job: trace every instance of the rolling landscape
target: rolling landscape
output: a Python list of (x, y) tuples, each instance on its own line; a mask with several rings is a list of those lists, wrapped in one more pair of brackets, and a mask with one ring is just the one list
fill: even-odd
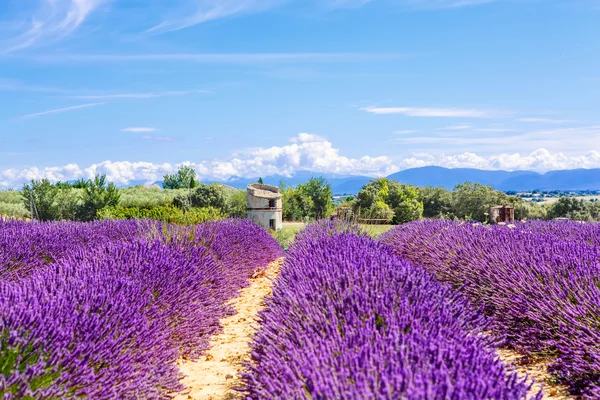
[[(495, 171), (461, 168), (453, 169), (431, 166), (404, 170), (387, 176), (388, 178), (403, 183), (421, 187), (429, 186), (440, 187), (451, 190), (457, 185), (465, 182), (469, 182), (492, 186), (498, 190), (505, 191), (525, 191), (540, 190), (545, 191), (560, 190), (565, 191), (600, 190), (600, 169), (585, 169), (554, 171), (549, 171), (543, 174), (530, 171)], [(330, 184), (335, 195), (359, 193), (361, 187), (374, 178), (361, 176), (343, 177), (312, 172), (295, 173), (292, 177), (276, 176), (267, 176), (263, 178), (266, 183), (278, 186), (282, 179), (289, 185), (293, 186), (305, 182), (314, 176), (323, 176)], [(239, 189), (243, 189), (249, 184), (255, 182), (259, 177), (245, 179), (234, 177), (222, 183), (227, 184)]]
[(600, 400), (600, 3), (595, 0), (0, 0), (0, 400)]

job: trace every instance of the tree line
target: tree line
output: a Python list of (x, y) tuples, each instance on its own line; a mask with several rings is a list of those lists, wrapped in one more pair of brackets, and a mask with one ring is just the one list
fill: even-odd
[[(521, 198), (496, 190), (492, 187), (474, 183), (459, 184), (451, 191), (438, 187), (426, 187), (420, 188), (385, 178), (374, 179), (364, 185), (356, 196), (348, 196), (334, 203), (331, 187), (323, 177), (316, 177), (292, 187), (281, 180), (280, 188), (283, 198), (283, 220), (288, 221), (311, 221), (329, 217), (339, 207), (352, 211), (352, 215), (360, 219), (378, 220), (398, 224), (426, 218), (457, 219), (487, 221), (490, 207), (497, 205), (513, 205), (516, 219), (541, 219), (566, 218), (585, 221), (600, 221), (600, 203), (586, 201), (570, 197), (560, 198), (554, 205), (529, 203)], [(234, 189), (218, 183), (208, 184), (200, 183), (195, 170), (184, 165), (174, 174), (164, 174), (163, 192), (169, 192), (168, 200), (152, 202), (144, 201), (121, 204), (121, 191), (112, 183), (108, 182), (105, 175), (97, 175), (93, 179), (53, 183), (46, 179), (32, 181), (24, 186), (22, 192), (23, 205), (35, 219), (46, 221), (51, 220), (67, 220), (88, 221), (107, 218), (118, 219), (143, 218), (160, 219), (176, 223), (196, 223), (211, 219), (246, 216), (246, 191)]]

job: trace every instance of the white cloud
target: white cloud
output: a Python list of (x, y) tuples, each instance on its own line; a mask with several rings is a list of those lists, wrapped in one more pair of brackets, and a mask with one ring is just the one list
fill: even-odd
[(40, 7), (37, 13), (31, 17), (31, 27), (26, 31), (7, 41), (0, 49), (0, 54), (5, 54), (24, 49), (44, 42), (62, 39), (70, 34), (82, 25), (91, 13), (96, 10), (99, 6), (110, 0), (40, 0)]
[(488, 110), (453, 108), (425, 108), (403, 107), (377, 107), (371, 106), (360, 109), (363, 111), (379, 115), (394, 114), (399, 114), (412, 117), (455, 117), (478, 118), (486, 118), (496, 116), (495, 112)]
[(81, 109), (86, 108), (92, 107), (105, 104), (106, 103), (90, 103), (86, 104), (57, 109), (50, 110), (29, 114), (24, 115), (18, 118), (24, 119), (28, 119), (51, 114), (62, 113)]
[(403, 169), (434, 165), (453, 168), (463, 167), (493, 170), (533, 170), (543, 172), (550, 170), (582, 168), (600, 168), (600, 152), (594, 149), (582, 155), (570, 155), (560, 152), (551, 152), (542, 148), (529, 153), (504, 153), (485, 157), (472, 152), (466, 152), (449, 155), (438, 155), (427, 152), (415, 153), (410, 157), (394, 160), (386, 156), (366, 156), (358, 158), (346, 157), (326, 139), (315, 134), (303, 133), (291, 139), (288, 145), (252, 149), (235, 155), (226, 160), (188, 161), (179, 164), (120, 161), (106, 161), (83, 168), (75, 164), (70, 164), (61, 167), (31, 168), (14, 168), (0, 171), (0, 188), (18, 187), (28, 180), (46, 178), (53, 180), (72, 180), (80, 178), (90, 178), (97, 174), (107, 174), (109, 180), (121, 185), (126, 185), (133, 181), (144, 181), (150, 183), (160, 180), (164, 174), (175, 172), (180, 165), (187, 165), (195, 169), (203, 180), (226, 180), (232, 177), (251, 177), (275, 175), (290, 176), (299, 171), (310, 171), (323, 174), (385, 176)]
[(128, 128), (125, 128), (121, 130), (122, 132), (141, 133), (148, 132), (152, 132), (156, 131), (156, 129), (151, 127), (132, 127)]

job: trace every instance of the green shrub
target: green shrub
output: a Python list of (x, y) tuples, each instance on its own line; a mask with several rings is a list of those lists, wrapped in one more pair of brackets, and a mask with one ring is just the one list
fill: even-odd
[(179, 195), (188, 193), (188, 189), (164, 190), (157, 186), (152, 187), (136, 186), (135, 187), (131, 187), (119, 189), (120, 199), (120, 205), (127, 208), (131, 207), (144, 208), (149, 208), (171, 204), (174, 198)]
[(148, 219), (161, 221), (174, 224), (185, 225), (192, 225), (201, 223), (206, 221), (213, 220), (223, 219), (224, 215), (219, 210), (210, 207), (204, 208), (191, 208), (185, 211), (172, 205), (167, 205), (149, 208), (125, 207), (120, 206), (110, 207), (100, 210), (98, 214), (101, 219), (115, 219), (119, 220), (138, 219)]

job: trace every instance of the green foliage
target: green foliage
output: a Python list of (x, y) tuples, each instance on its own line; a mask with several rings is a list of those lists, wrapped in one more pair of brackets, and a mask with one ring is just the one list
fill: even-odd
[[(0, 373), (6, 378), (8, 378), (18, 371), (22, 375), (28, 367), (35, 367), (44, 357), (43, 352), (40, 348), (36, 348), (30, 343), (26, 345), (21, 344), (11, 345), (8, 340), (9, 334), (5, 330), (0, 336)], [(60, 376), (60, 369), (56, 369), (51, 367), (46, 367), (30, 377), (29, 386), (32, 391), (47, 388)], [(16, 387), (0, 387), (0, 397), (4, 398), (7, 393), (15, 394)], [(33, 399), (33, 397), (25, 397), (25, 399)]]
[(518, 202), (515, 206), (515, 218), (519, 220), (543, 220), (548, 219), (548, 211), (549, 207), (544, 204), (529, 203), (523, 202)]
[(144, 208), (115, 206), (105, 208), (99, 211), (98, 216), (102, 219), (114, 219), (118, 220), (141, 219), (148, 219), (161, 221), (174, 224), (185, 225), (189, 225), (198, 224), (206, 221), (222, 219), (224, 216), (220, 210), (211, 207), (203, 208), (192, 208), (184, 210), (169, 204), (164, 206), (159, 206), (146, 209)]
[(548, 212), (548, 218), (554, 218), (567, 217), (577, 215), (582, 215), (586, 213), (587, 209), (585, 202), (583, 200), (579, 200), (575, 198), (568, 198), (560, 198), (556, 203), (552, 204)]
[(394, 212), (389, 205), (382, 200), (378, 200), (377, 202), (373, 204), (370, 210), (370, 214), (367, 218), (374, 219), (382, 219), (391, 220), (394, 216)]
[(159, 206), (163, 206), (168, 204), (172, 204), (173, 200), (178, 196), (187, 195), (190, 190), (184, 189), (164, 190), (157, 186), (151, 187), (137, 186), (127, 188), (119, 189), (120, 197), (120, 205), (127, 208), (129, 207), (148, 208)]
[(387, 203), (394, 212), (394, 216), (392, 222), (394, 224), (400, 224), (421, 219), (423, 215), (423, 205), (419, 200), (419, 190), (415, 187), (411, 185), (401, 184), (395, 181), (390, 181), (389, 186), (390, 186), (389, 193), (387, 197)]
[(259, 184), (264, 184), (264, 182), (261, 176), (258, 181)]
[(288, 249), (294, 240), (296, 233), (297, 235), (297, 230), (287, 229), (282, 229), (278, 231), (270, 231), (271, 236), (277, 241), (284, 250)]
[(286, 186), (284, 181), (280, 181), (280, 190), (283, 195), (283, 218), (287, 221), (299, 221), (314, 220), (328, 217), (333, 210), (332, 194), (331, 187), (324, 178), (312, 178), (305, 184), (300, 184), (295, 188)]
[(194, 191), (189, 192), (189, 194), (183, 194), (176, 197), (173, 202), (178, 207), (184, 209), (192, 207), (213, 207), (225, 213), (226, 207), (226, 201), (225, 190), (222, 185), (215, 183), (211, 184), (199, 184)]
[(464, 183), (456, 186), (452, 195), (452, 204), (453, 214), (460, 219), (471, 219), (486, 222), (489, 211), (492, 206), (500, 205), (515, 204), (520, 199), (508, 196), (504, 193), (496, 190), (491, 186), (487, 186), (475, 183)]
[(589, 202), (571, 197), (563, 197), (549, 207), (548, 212), (548, 218), (568, 218), (572, 220), (583, 221), (596, 221), (600, 219), (600, 207), (598, 203), (594, 202)]
[(324, 178), (320, 177), (318, 178), (312, 178), (304, 185), (299, 185), (297, 190), (302, 192), (312, 200), (313, 206), (311, 212), (308, 216), (315, 219), (327, 218), (333, 210), (333, 205), (332, 200), (333, 194), (330, 186)]
[(10, 190), (6, 191), (0, 190), (0, 216), (22, 218), (26, 218), (30, 216), (29, 208), (25, 208), (22, 195), (19, 191)]
[(386, 178), (382, 178), (373, 180), (364, 186), (359, 193), (356, 200), (353, 205), (354, 212), (362, 218), (377, 219), (391, 219), (396, 224), (421, 219), (423, 214), (423, 205), (419, 199), (419, 191), (415, 186), (402, 184)]
[(449, 191), (441, 187), (425, 187), (423, 188), (419, 188), (419, 194), (418, 199), (423, 205), (423, 218), (438, 218), (447, 219), (452, 217), (452, 192)]
[(305, 191), (288, 187), (284, 189), (282, 201), (283, 201), (283, 219), (287, 221), (304, 221), (306, 216), (310, 219), (309, 215), (313, 215), (314, 203), (312, 199)]
[(166, 189), (192, 189), (198, 186), (196, 171), (192, 168), (187, 166), (181, 166), (176, 174), (168, 174), (164, 175), (163, 180), (164, 180), (163, 187)]
[(96, 219), (98, 211), (106, 207), (118, 206), (120, 200), (120, 196), (114, 183), (107, 183), (106, 179), (106, 175), (97, 175), (93, 180), (89, 180), (85, 189), (83, 189), (82, 198), (82, 203), (78, 208), (76, 214), (77, 219), (83, 221), (90, 221)]
[(43, 179), (39, 181), (32, 180), (30, 184), (25, 184), (22, 191), (23, 200), (23, 204), (27, 209), (32, 210), (33, 217), (42, 221), (48, 221), (58, 219), (58, 214), (56, 208), (56, 200), (59, 190), (47, 179)]
[(242, 190), (231, 190), (225, 192), (225, 213), (228, 217), (239, 218), (245, 218), (247, 215), (247, 195), (246, 191)]

